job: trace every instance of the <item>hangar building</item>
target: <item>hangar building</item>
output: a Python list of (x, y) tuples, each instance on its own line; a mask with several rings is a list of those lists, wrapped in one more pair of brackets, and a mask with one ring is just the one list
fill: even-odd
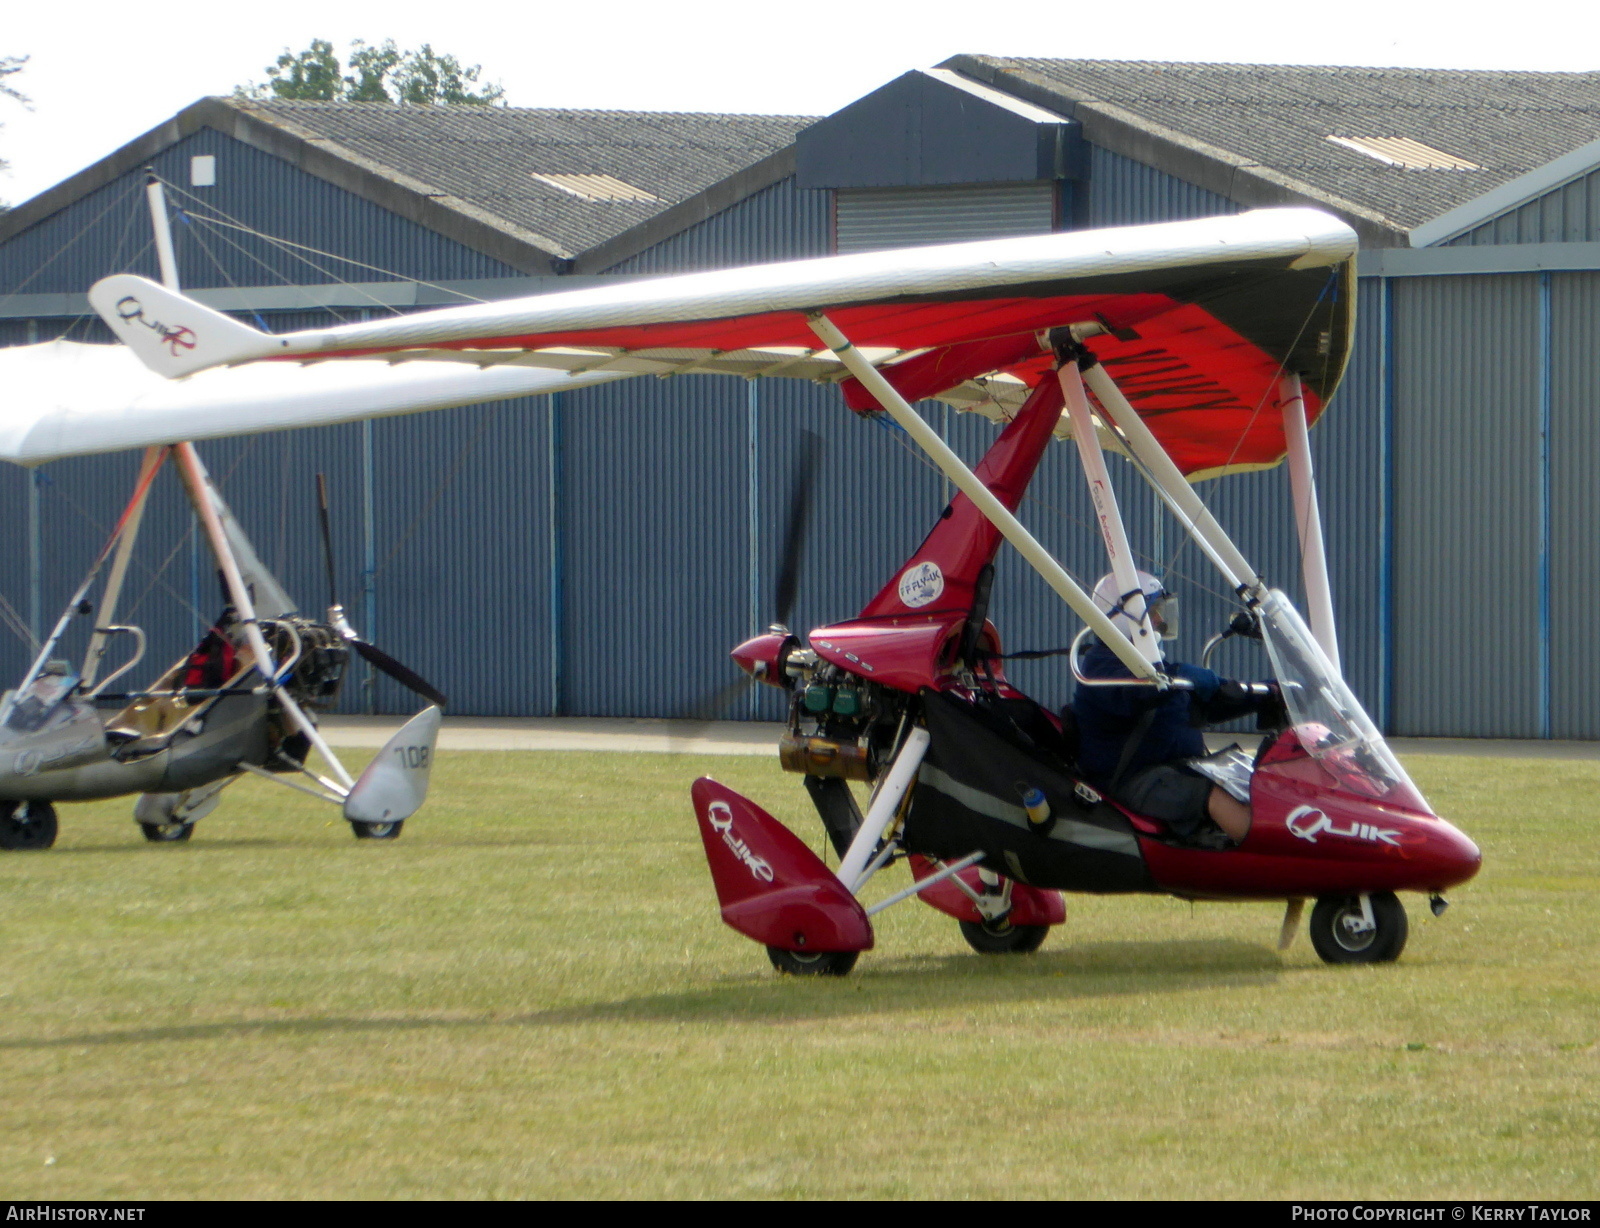
[[(83, 297), (92, 280), (114, 271), (156, 272), (142, 190), (147, 165), (171, 185), (185, 290), (270, 330), (699, 269), (924, 243), (1206, 216), (1277, 204), (1312, 204), (1341, 216), (1361, 233), (1358, 352), (1343, 388), (1314, 434), (1344, 659), (1353, 684), (1390, 732), (1416, 735), (1600, 738), (1596, 551), (1600, 309), (1600, 75), (957, 58), (904, 75), (827, 118), (203, 100), (99, 163), (0, 217), (0, 342), (106, 337)], [(795, 433), (815, 429), (829, 442), (794, 624), (803, 627), (852, 615), (918, 542), (947, 496), (943, 483), (891, 432), (848, 414), (831, 386), (686, 374), (429, 415), (203, 446), (261, 552), (311, 609), (324, 601), (310, 479), (326, 469), (334, 490), (341, 596), (362, 631), (440, 685), (461, 714), (676, 716), (731, 677), (725, 649), (769, 620), (775, 551)], [(0, 588), (21, 624), (48, 625), (115, 513), (136, 461), (124, 454), (0, 474)], [(175, 657), (217, 604), (185, 511), (172, 489), (152, 513), (131, 590), (158, 657)], [(1286, 476), (1281, 470), (1208, 482), (1221, 518), (1269, 578), (1298, 590)], [(1185, 592), (1185, 657), (1223, 617), (1217, 583), (1129, 474), (1122, 491), (1136, 545)], [(1050, 460), (1022, 516), (1082, 579), (1103, 570), (1072, 455)], [(1010, 649), (1065, 645), (1076, 628), (1039, 581), (1003, 553), (993, 612)], [(975, 457), (994, 428), (935, 404), (928, 411), (960, 451)], [(1066, 697), (1066, 675), (1057, 662), (1017, 666), (1017, 680), (1047, 702)], [(351, 707), (405, 711), (409, 698), (383, 681), (348, 693)], [(0, 670), (21, 670), (23, 642), (6, 636)], [(742, 715), (776, 716), (772, 695), (744, 700)]]

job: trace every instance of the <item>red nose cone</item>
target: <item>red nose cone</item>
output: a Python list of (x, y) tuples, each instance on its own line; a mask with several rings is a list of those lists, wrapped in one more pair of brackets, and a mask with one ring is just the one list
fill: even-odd
[(734, 648), (730, 654), (735, 663), (748, 674), (760, 681), (782, 688), (789, 684), (783, 669), (783, 659), (792, 645), (798, 642), (793, 635), (780, 632), (767, 632), (751, 638)]
[(1442, 820), (1439, 825), (1440, 829), (1429, 842), (1429, 852), (1441, 877), (1437, 886), (1438, 890), (1464, 883), (1476, 875), (1481, 868), (1482, 856), (1478, 846), (1462, 832)]

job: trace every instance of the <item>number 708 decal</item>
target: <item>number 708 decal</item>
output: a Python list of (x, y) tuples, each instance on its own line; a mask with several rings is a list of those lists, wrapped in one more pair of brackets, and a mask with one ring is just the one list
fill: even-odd
[(398, 746), (393, 748), (394, 752), (401, 760), (403, 766), (412, 769), (423, 769), (428, 767), (429, 763), (431, 748), (425, 744), (420, 746)]

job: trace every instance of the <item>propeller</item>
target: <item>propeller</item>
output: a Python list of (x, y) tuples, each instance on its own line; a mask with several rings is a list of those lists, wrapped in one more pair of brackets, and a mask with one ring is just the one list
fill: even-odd
[(328, 615), (330, 624), (357, 653), (374, 668), (408, 689), (442, 708), (447, 706), (446, 697), (419, 675), (371, 643), (359, 637), (346, 620), (342, 605), (338, 603), (326, 474), (319, 472), (316, 476), (318, 507), (328, 590)]
[[(822, 437), (809, 430), (802, 430), (795, 456), (779, 551), (773, 603), (774, 624), (786, 626), (796, 603), (799, 574), (809, 527), (810, 511), (816, 477), (824, 449)], [(741, 675), (695, 704), (686, 715), (688, 719), (705, 722), (719, 719), (757, 680), (747, 675)]]

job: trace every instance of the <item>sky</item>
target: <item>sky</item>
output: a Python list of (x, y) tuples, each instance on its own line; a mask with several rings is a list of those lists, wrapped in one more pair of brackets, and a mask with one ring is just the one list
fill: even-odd
[(264, 68), (285, 48), (300, 50), (320, 36), (343, 50), (351, 38), (433, 46), (501, 81), (513, 106), (802, 114), (828, 114), (909, 69), (927, 67), (959, 52), (1074, 58), (1586, 71), (1600, 68), (1600, 5), (1563, 0), (1479, 9), (1458, 3), (1368, 0), (1319, 5), (1263, 0), (1200, 4), (1190, 0), (1083, 6), (1056, 0), (851, 0), (850, 4), (760, 5), (744, 0), (610, 0), (586, 4), (473, 4), (457, 10), (436, 0), (390, 0), (382, 6), (345, 0), (274, 0), (274, 4), (140, 5), (93, 0), (52, 7), (7, 0), (0, 28), (0, 55), (30, 55), (25, 71), (9, 81), (33, 100), (29, 110), (0, 97), (0, 156), (12, 164), (0, 177), (0, 199), (19, 204), (161, 123), (198, 98), (265, 78)]

